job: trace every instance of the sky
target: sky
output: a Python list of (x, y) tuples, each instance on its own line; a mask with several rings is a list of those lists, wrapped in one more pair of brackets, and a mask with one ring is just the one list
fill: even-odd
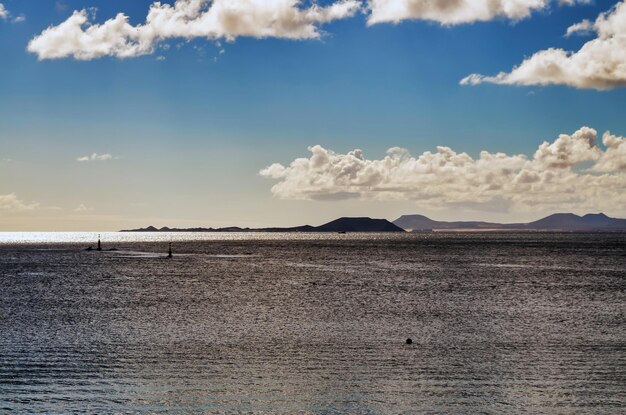
[(554, 212), (601, 213), (626, 218), (626, 11), (625, 2), (568, 0), (330, 0), (326, 1), (266, 0), (77, 1), (0, 0), (0, 231), (103, 231), (146, 226), (271, 226), (318, 225), (340, 216), (368, 216), (391, 219), (418, 212), (439, 220), (494, 220), (508, 222), (533, 220)]

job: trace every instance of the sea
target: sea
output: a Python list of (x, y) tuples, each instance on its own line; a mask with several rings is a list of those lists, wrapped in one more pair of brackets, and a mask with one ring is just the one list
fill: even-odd
[[(485, 233), (333, 234), (265, 233), (101, 233), (102, 251), (84, 249), (97, 246), (97, 233), (0, 233), (0, 414), (626, 414), (626, 233), (533, 233), (491, 232)], [(165, 258), (171, 241), (173, 258)]]

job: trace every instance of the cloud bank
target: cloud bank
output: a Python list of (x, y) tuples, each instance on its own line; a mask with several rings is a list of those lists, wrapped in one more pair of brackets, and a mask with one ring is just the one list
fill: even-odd
[(528, 17), (532, 12), (546, 8), (551, 0), (368, 0), (368, 7), (371, 12), (368, 19), (368, 24), (389, 23), (397, 23), (401, 21), (411, 19), (430, 20), (446, 25), (454, 25), (479, 21), (486, 21), (498, 18), (505, 18), (513, 20), (518, 20)]
[[(258, 38), (315, 39), (321, 36), (320, 25), (351, 17), (361, 10), (367, 13), (368, 25), (384, 23), (397, 23), (404, 20), (429, 20), (445, 25), (454, 25), (501, 18), (519, 20), (530, 16), (532, 12), (548, 8), (553, 0), (337, 0), (324, 7), (315, 3), (303, 5), (304, 0), (176, 0), (173, 5), (155, 1), (149, 8), (145, 22), (137, 25), (130, 24), (127, 14), (121, 13), (103, 23), (95, 23), (95, 9), (75, 10), (68, 19), (56, 26), (51, 26), (30, 41), (28, 51), (36, 54), (40, 60), (47, 59), (72, 58), (80, 60), (89, 60), (107, 56), (122, 58), (134, 57), (153, 53), (159, 43), (171, 38), (221, 40), (232, 40), (242, 36)], [(570, 5), (587, 2), (584, 0), (559, 0), (560, 4)]]
[(525, 60), (509, 72), (502, 72), (494, 76), (486, 76), (479, 74), (471, 74), (459, 82), (463, 85), (474, 85), (482, 83), (488, 83), (512, 85), (547, 85), (552, 84), (565, 85), (577, 88), (586, 88), (602, 90), (615, 88), (626, 85), (626, 3), (622, 1), (609, 11), (599, 15), (594, 23), (585, 20), (569, 27), (565, 36), (576, 34), (595, 33), (597, 37), (585, 43), (577, 52), (569, 52), (562, 49), (552, 48), (540, 51)]
[(130, 25), (128, 16), (121, 13), (101, 24), (92, 23), (94, 11), (85, 9), (73, 12), (72, 16), (57, 26), (51, 26), (29, 42), (28, 51), (36, 54), (39, 59), (54, 59), (70, 57), (80, 60), (88, 60), (105, 56), (128, 58), (152, 53), (159, 42), (172, 38), (192, 39), (196, 38), (233, 40), (241, 36), (260, 38), (312, 39), (321, 37), (319, 25), (352, 16), (361, 8), (359, 0), (340, 0), (324, 7), (315, 4), (304, 8), (300, 7), (301, 0), (178, 0), (172, 5), (155, 1), (150, 7), (144, 24)]
[(111, 154), (105, 153), (107, 154), (102, 154), (100, 155), (96, 153), (93, 153), (90, 155), (79, 157), (77, 159), (78, 162), (102, 161), (106, 161), (114, 159), (114, 158)]
[(0, 19), (6, 19), (9, 17), (9, 13), (5, 6), (1, 3), (0, 4)]
[(428, 151), (416, 157), (402, 148), (391, 148), (382, 160), (367, 160), (361, 150), (354, 150), (344, 154), (339, 154), (318, 145), (309, 148), (311, 157), (294, 159), (288, 166), (276, 163), (260, 171), (261, 176), (278, 181), (272, 188), (273, 195), (281, 199), (324, 200), (355, 198), (374, 200), (389, 200), (416, 201), (421, 207), (436, 209), (455, 207), (474, 209), (491, 209), (495, 206), (506, 211), (563, 210), (600, 210), (626, 205), (626, 139), (608, 132), (603, 135), (604, 150), (597, 145), (597, 131), (588, 127), (583, 127), (571, 135), (561, 134), (552, 142), (542, 142), (532, 157), (482, 151), (476, 160), (465, 153), (458, 153), (447, 147), (439, 146), (435, 152)]

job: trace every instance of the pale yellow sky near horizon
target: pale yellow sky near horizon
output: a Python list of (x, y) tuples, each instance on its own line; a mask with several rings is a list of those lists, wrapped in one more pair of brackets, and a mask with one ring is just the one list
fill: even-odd
[[(321, 202), (268, 200), (262, 212), (255, 212), (252, 205), (249, 210), (225, 205), (218, 209), (206, 208), (206, 216), (186, 217), (167, 216), (167, 212), (162, 216), (153, 214), (143, 215), (136, 213), (130, 215), (99, 213), (97, 205), (93, 210), (78, 212), (72, 209), (55, 208), (51, 209), (43, 207), (21, 212), (8, 212), (4, 211), (0, 213), (0, 232), (114, 231), (152, 226), (161, 227), (223, 227), (227, 226), (256, 227), (312, 225), (320, 225), (342, 216), (367, 216), (375, 218), (383, 218), (392, 221), (405, 214), (422, 214), (434, 220), (452, 221), (459, 220), (479, 220), (506, 223), (534, 221), (555, 212), (529, 212), (523, 215), (512, 215), (507, 212), (485, 212), (454, 210), (444, 210), (436, 211), (421, 209), (408, 203), (365, 202), (360, 201), (340, 202)], [(607, 211), (606, 214), (612, 217), (626, 217), (618, 212)], [(176, 203), (172, 203), (170, 211), (176, 211)], [(579, 211), (575, 214), (595, 213)]]

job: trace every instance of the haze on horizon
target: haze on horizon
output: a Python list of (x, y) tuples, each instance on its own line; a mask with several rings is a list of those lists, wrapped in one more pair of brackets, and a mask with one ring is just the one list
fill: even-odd
[(603, 212), (612, 217), (626, 217), (626, 5), (625, 1), (531, 0), (447, 2), (443, 0), (328, 0), (324, 1), (266, 0), (77, 1), (32, 2), (0, 0), (0, 213), (0, 231), (114, 230), (148, 226), (190, 227), (319, 225), (340, 216), (368, 216), (392, 219), (416, 212), (437, 220), (531, 221), (556, 212), (588, 213)]

